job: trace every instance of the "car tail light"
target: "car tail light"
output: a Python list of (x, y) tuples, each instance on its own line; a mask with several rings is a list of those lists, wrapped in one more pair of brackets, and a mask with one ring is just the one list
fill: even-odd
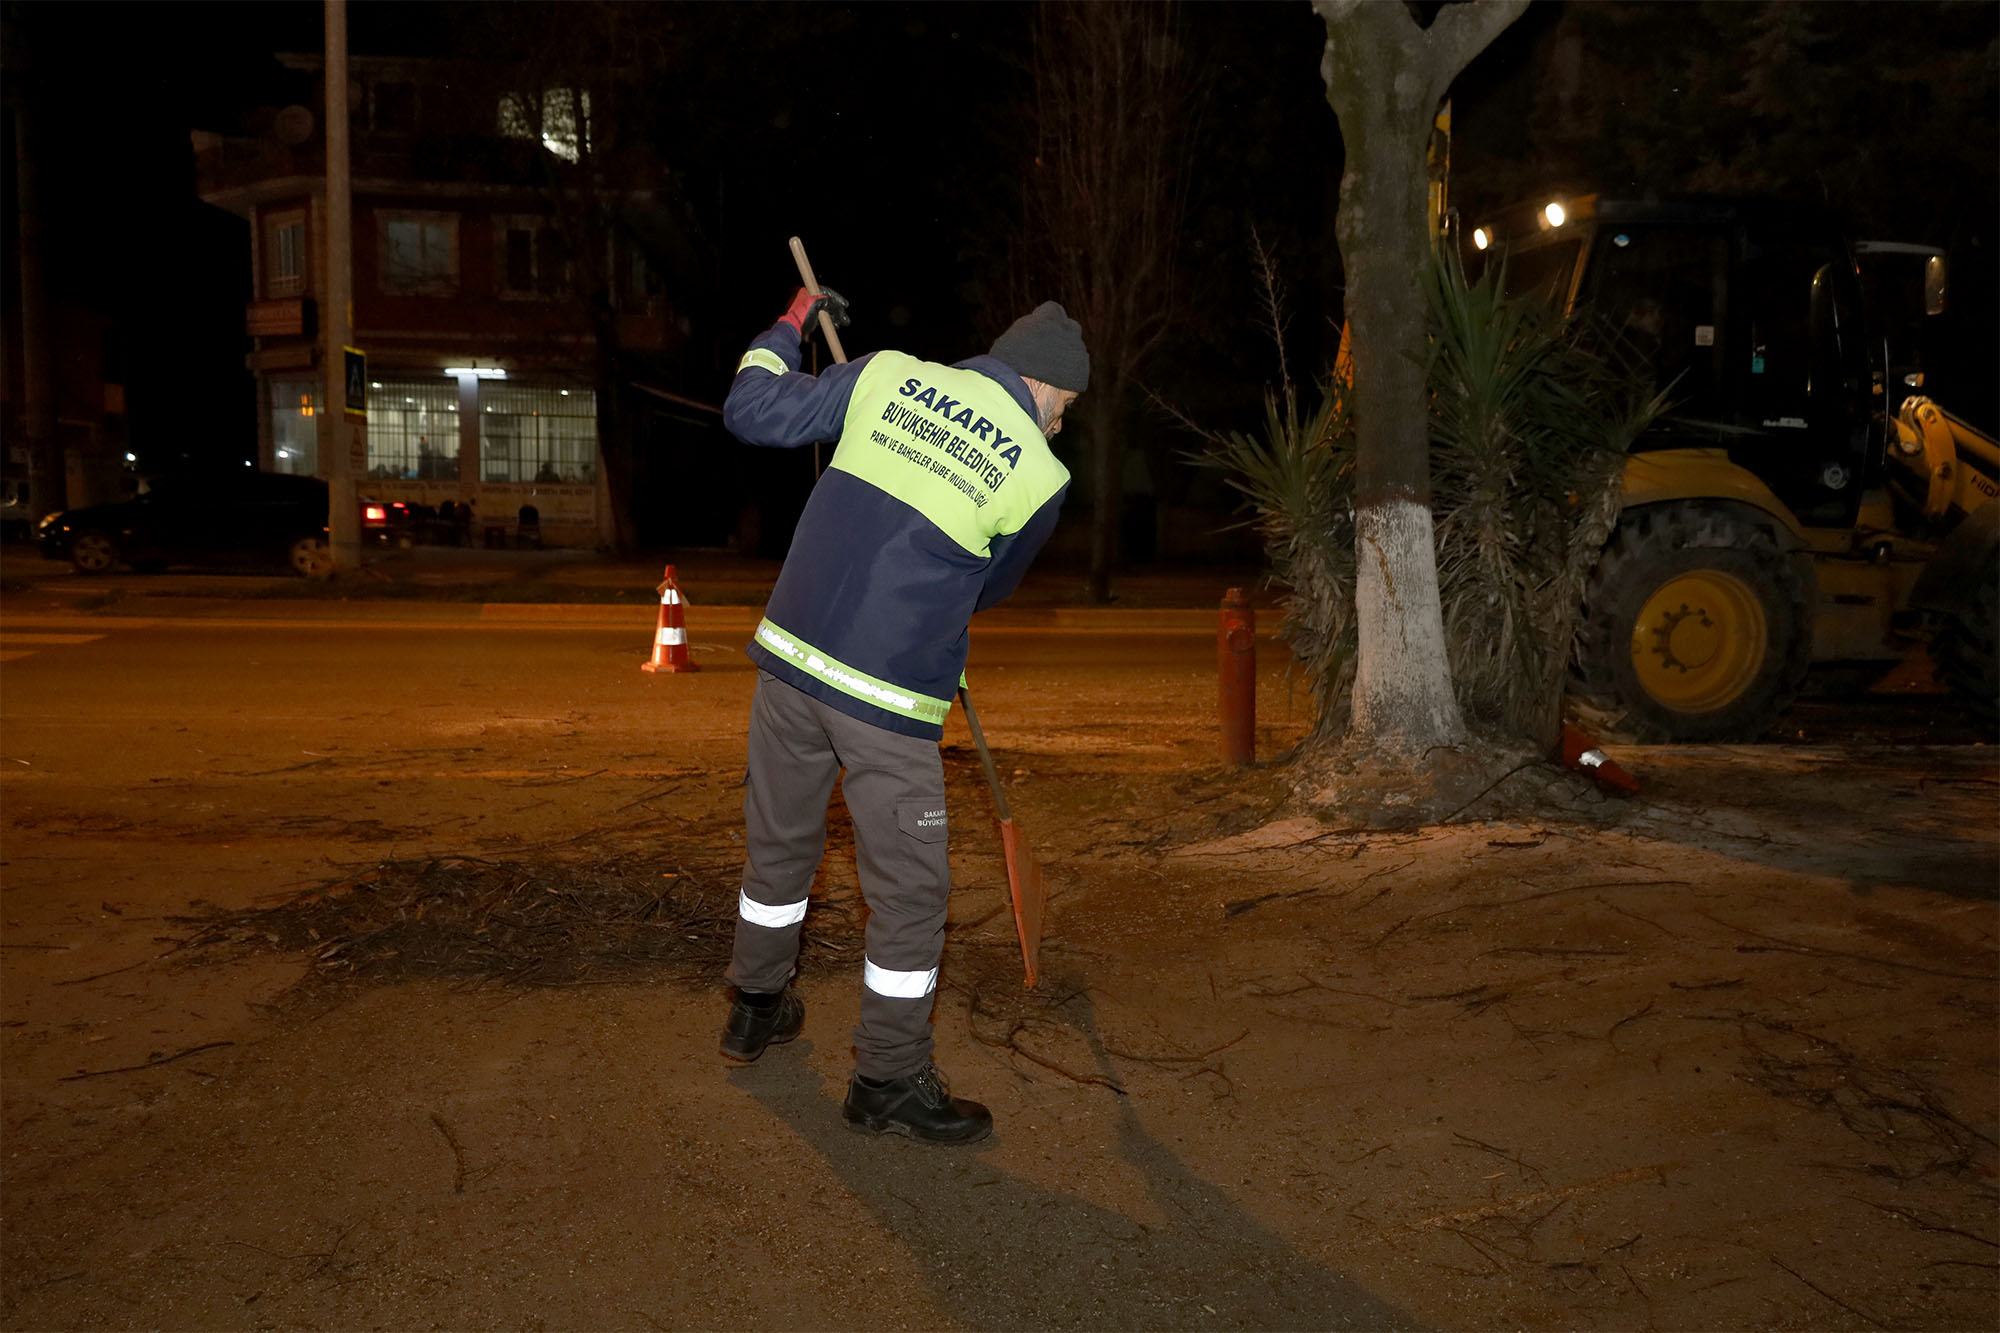
[(364, 506), (363, 513), (364, 522), (375, 524), (386, 523), (387, 513), (385, 506), (378, 504), (369, 504)]

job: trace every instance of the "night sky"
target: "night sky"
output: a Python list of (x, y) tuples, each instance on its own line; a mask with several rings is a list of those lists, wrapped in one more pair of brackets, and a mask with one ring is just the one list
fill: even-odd
[[(947, 360), (975, 352), (1017, 312), (1004, 307), (1005, 247), (1018, 218), (1034, 13), (1030, 5), (712, 5), (639, 7), (665, 37), (649, 113), (676, 191), (671, 211), (683, 250), (670, 295), (693, 322), (693, 347), (672, 372), (688, 395), (719, 402), (740, 346), (779, 312), (795, 282), (784, 238), (804, 235), (822, 277), (855, 303), (850, 352), (888, 345)], [(256, 436), (241, 317), (249, 286), (245, 224), (194, 199), (190, 128), (240, 133), (248, 115), (300, 95), (270, 54), (321, 47), (320, 4), (46, 4), (9, 5), (9, 79), (29, 64), (50, 242), (50, 296), (80, 300), (111, 316), (123, 329), (131, 431), (142, 458), (181, 453), (251, 456)], [(1332, 225), (1341, 149), (1316, 71), (1324, 29), (1306, 3), (1186, 6), (1180, 18), (1198, 76), (1181, 337), (1160, 366), (1199, 405), (1237, 403), (1252, 413), (1275, 364), (1257, 327), (1246, 239), (1252, 221), (1275, 250), (1294, 305), (1295, 363), (1322, 363), (1340, 278)], [(1566, 7), (1541, 2), (1473, 66), (1456, 89), (1455, 193), (1463, 201), (1515, 191), (1536, 172), (1534, 53)], [(1900, 212), (1968, 253), (1954, 258), (1991, 340), (1993, 162), (1979, 176), (1915, 147), (1963, 133), (1951, 123), (1914, 120), (1898, 176), (1883, 187), (1911, 205)], [(468, 3), (352, 3), (353, 52), (414, 55), (505, 50), (522, 12)], [(1868, 57), (1847, 34), (1912, 7), (1849, 5), (1845, 29), (1812, 58), (1848, 73)], [(1922, 6), (1953, 44), (1992, 42), (1993, 4)], [(1634, 24), (1624, 58), (1645, 79), (1660, 66), (1657, 31)], [(1954, 179), (1909, 179), (1910, 164)]]

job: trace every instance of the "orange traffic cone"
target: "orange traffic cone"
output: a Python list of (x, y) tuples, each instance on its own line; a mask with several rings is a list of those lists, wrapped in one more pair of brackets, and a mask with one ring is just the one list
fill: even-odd
[(1589, 773), (1604, 786), (1626, 794), (1636, 794), (1639, 789), (1638, 780), (1598, 748), (1595, 739), (1574, 726), (1567, 723), (1563, 725), (1560, 748), (1561, 760), (1568, 767)]
[(674, 566), (666, 565), (663, 580), (658, 589), (661, 598), (651, 661), (642, 664), (642, 670), (648, 672), (691, 672), (700, 669), (689, 657), (683, 611), (683, 599), (676, 583)]

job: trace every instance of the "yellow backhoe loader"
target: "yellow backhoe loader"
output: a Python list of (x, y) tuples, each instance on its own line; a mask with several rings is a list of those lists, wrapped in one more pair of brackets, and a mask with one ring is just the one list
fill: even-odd
[[(1665, 417), (1634, 446), (1624, 477), (1623, 511), (1587, 587), (1570, 685), (1575, 712), (1600, 733), (1638, 740), (1751, 740), (1768, 732), (1816, 662), (1893, 662), (1925, 635), (1938, 675), (1989, 722), (2000, 704), (1995, 604), (2000, 588), (2000, 443), (1921, 394), (1923, 323), (1947, 306), (1945, 256), (1924, 246), (1847, 241), (1831, 220), (1808, 209), (1759, 199), (1618, 200), (1584, 196), (1513, 209), (1466, 235), (1473, 264), (1504, 256), (1508, 289), (1539, 292), (1564, 311), (1586, 310), (1671, 404)], [(1898, 292), (1927, 314), (1900, 320), (1878, 289), (1912, 272)]]

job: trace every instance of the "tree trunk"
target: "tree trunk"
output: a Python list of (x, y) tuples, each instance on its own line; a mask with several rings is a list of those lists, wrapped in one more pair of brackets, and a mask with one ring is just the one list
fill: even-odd
[(631, 422), (625, 409), (615, 317), (597, 320), (596, 391), (599, 461), (605, 472), (606, 488), (610, 497), (614, 555), (621, 560), (631, 558), (635, 552), (631, 507), (633, 458), (636, 451), (630, 438)]
[(1353, 408), (1356, 430), (1356, 612), (1358, 655), (1352, 714), (1354, 736), (1380, 750), (1414, 753), (1459, 743), (1466, 733), (1453, 689), (1443, 630), (1430, 505), (1423, 271), (1433, 258), (1427, 222), (1425, 153), (1437, 105), (1460, 68), (1525, 8), (1526, 0), (1482, 0), (1445, 9), (1429, 29), (1420, 29), (1404, 4), (1359, 0), (1316, 0), (1328, 37), (1321, 71), (1341, 127), (1345, 156), (1338, 221), (1353, 358)]
[(1356, 605), (1359, 652), (1353, 703), (1353, 732), (1365, 741), (1416, 750), (1459, 742), (1463, 734), (1445, 647), (1434, 553), (1428, 460), (1428, 423), (1424, 385), (1425, 329), (1421, 274), (1430, 257), (1424, 223), (1423, 135), (1392, 134), (1396, 126), (1376, 125), (1366, 138), (1372, 170), (1347, 170), (1343, 184), (1338, 230), (1347, 274), (1346, 310), (1351, 329), (1356, 433)]
[(22, 87), (14, 104), (16, 139), (16, 185), (20, 338), (22, 366), (20, 424), (29, 465), (31, 514), (36, 517), (68, 507), (66, 463), (56, 430), (56, 391), (50, 349), (50, 324), (47, 305), (38, 182), (37, 136), (30, 132), (34, 120), (28, 87)]
[(1088, 596), (1093, 603), (1103, 604), (1112, 601), (1112, 578), (1117, 559), (1122, 497), (1122, 446), (1120, 403), (1122, 396), (1116, 385), (1106, 383), (1083, 395), (1078, 404), (1082, 411), (1086, 451), (1092, 486), (1092, 508)]

